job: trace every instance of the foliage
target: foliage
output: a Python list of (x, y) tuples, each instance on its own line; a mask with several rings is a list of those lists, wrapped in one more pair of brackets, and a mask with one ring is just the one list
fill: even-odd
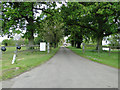
[[(71, 40), (70, 40), (74, 45), (72, 46), (76, 46), (79, 47), (83, 40), (88, 40), (92, 39), (92, 40), (97, 42), (97, 46), (96, 49), (98, 49), (98, 46), (100, 50), (102, 50), (101, 46), (102, 44), (102, 40), (104, 36), (108, 36), (112, 34), (118, 33), (119, 29), (118, 27), (120, 23), (119, 24), (120, 18), (120, 2), (67, 2), (65, 6), (64, 3), (61, 8), (57, 8), (57, 3), (55, 2), (3, 2), (2, 11), (4, 13), (2, 17), (3, 18), (2, 27), (3, 25), (2, 29), (5, 34), (20, 33), (26, 28), (26, 30), (25, 35), (23, 32), (24, 37), (29, 40), (29, 45), (34, 44), (34, 34), (39, 34), (38, 37), (39, 37), (43, 40), (54, 42), (54, 44), (57, 44), (59, 41), (61, 36), (60, 34), (56, 35), (56, 31), (58, 30), (62, 30), (64, 28), (64, 36), (71, 35)], [(40, 14), (41, 15), (36, 17), (35, 15), (40, 12), (37, 11), (40, 10), (43, 12)], [(62, 26), (60, 25), (60, 29), (58, 24), (64, 24)], [(58, 29), (53, 28), (56, 26)], [(48, 35), (48, 31), (49, 31), (50, 34)], [(53, 36), (53, 37), (48, 36), (51, 35)], [(19, 28), (17, 31), (16, 28)], [(44, 5), (45, 7), (42, 6)], [(53, 30), (48, 30), (51, 29)], [(53, 38), (54, 37), (55, 37), (55, 39)], [(44, 31), (43, 29), (44, 27)]]
[[(62, 30), (63, 23), (58, 22), (60, 21), (55, 21), (54, 19), (54, 24), (52, 23), (50, 22), (52, 21), (46, 20), (45, 21), (43, 24), (43, 28), (41, 32), (39, 34), (41, 38), (42, 36), (43, 41), (50, 42), (48, 43), (55, 44), (56, 45), (60, 40), (63, 36), (63, 28)], [(55, 45), (55, 47), (56, 47), (56, 46)]]
[[(81, 34), (85, 39), (89, 40), (91, 37), (92, 39), (97, 41), (97, 48), (98, 50), (98, 46), (102, 51), (102, 48), (100, 48), (102, 44), (102, 40), (104, 36), (108, 36), (114, 33), (117, 33), (119, 31), (118, 26), (119, 26), (120, 14), (119, 16), (120, 12), (119, 10), (120, 6), (120, 2), (114, 2), (116, 3), (108, 2), (88, 2), (90, 3), (86, 2), (69, 2), (68, 1), (67, 6), (65, 6), (63, 5), (61, 9), (65, 24), (70, 27), (75, 27), (79, 27), (81, 28), (77, 30), (80, 30)], [(71, 32), (72, 30), (73, 29), (69, 28), (69, 31)], [(70, 35), (71, 34), (73, 34), (74, 33), (70, 33)]]
[(119, 46), (120, 44), (119, 38), (120, 38), (119, 34), (115, 34), (111, 35), (108, 39), (108, 41), (111, 43), (108, 45), (113, 46)]
[[(42, 39), (42, 41), (45, 41), (50, 43), (52, 47), (53, 46), (56, 48), (57, 47), (60, 40), (63, 36), (64, 24), (62, 21), (62, 19), (60, 15), (59, 8), (58, 9), (54, 9), (56, 8), (54, 7), (51, 12), (52, 15), (46, 14), (47, 17), (42, 20), (41, 21), (41, 22), (36, 25), (40, 26), (41, 27), (36, 29), (38, 29), (37, 32), (38, 30), (37, 34), (38, 32), (38, 37)], [(49, 7), (47, 10), (51, 10)]]
[(6, 39), (2, 41), (2, 44), (6, 46), (15, 46), (15, 41), (13, 39), (7, 40), (9, 39)]
[(21, 39), (15, 42), (19, 45), (27, 45), (28, 44), (28, 40), (26, 39)]
[(35, 45), (39, 44), (38, 45), (41, 43), (39, 42), (45, 42), (41, 39), (43, 38), (37, 37), (34, 39)]
[[(2, 26), (4, 34), (20, 33), (22, 33), (26, 28), (26, 32), (22, 34), (25, 36), (23, 37), (29, 40), (29, 44), (32, 45), (30, 44), (34, 44), (34, 33), (38, 32), (36, 31), (37, 25), (36, 26), (37, 22), (39, 22), (43, 17), (43, 15), (41, 15), (37, 17), (35, 15), (40, 12), (37, 11), (40, 10), (43, 12), (48, 13), (51, 15), (50, 13), (51, 11), (46, 10), (45, 6), (44, 8), (43, 5), (46, 6), (47, 6), (47, 8), (51, 8), (56, 6), (56, 4), (55, 3), (39, 2), (3, 2), (2, 5), (3, 3), (2, 9), (3, 7), (2, 12), (4, 13), (2, 17), (3, 17), (3, 24)], [(16, 28), (19, 28), (19, 30), (16, 30)]]
[(6, 46), (15, 46), (17, 42), (18, 45), (27, 45), (28, 44), (28, 40), (26, 39), (21, 39), (16, 41), (12, 39), (8, 39), (10, 40), (6, 39), (2, 41), (2, 44)]

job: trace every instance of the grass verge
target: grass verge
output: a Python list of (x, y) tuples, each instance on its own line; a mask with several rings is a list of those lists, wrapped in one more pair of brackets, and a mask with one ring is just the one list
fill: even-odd
[[(20, 74), (33, 68), (40, 65), (41, 64), (47, 61), (53, 56), (54, 56), (59, 49), (60, 48), (52, 49), (51, 51), (48, 55), (47, 52), (33, 51), (35, 52), (27, 51), (19, 52), (16, 58), (16, 62), (13, 64), (11, 64), (14, 52), (15, 49), (13, 48), (9, 49), (6, 49), (9, 51), (6, 51), (6, 52), (2, 54), (2, 76), (0, 76), (0, 80), (4, 80), (12, 78)], [(12, 51), (11, 53), (9, 52)]]
[(105, 52), (98, 53), (97, 51), (90, 50), (90, 49), (85, 51), (85, 52), (83, 55), (82, 49), (80, 49), (73, 47), (66, 47), (68, 48), (77, 54), (90, 60), (103, 64), (114, 67), (115, 68), (120, 68), (120, 66), (118, 64), (118, 50), (116, 53), (116, 51), (111, 53)]

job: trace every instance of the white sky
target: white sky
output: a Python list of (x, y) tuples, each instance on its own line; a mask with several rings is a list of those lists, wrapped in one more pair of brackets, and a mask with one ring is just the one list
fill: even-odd
[(0, 36), (0, 41), (1, 43), (4, 39), (8, 39), (7, 36), (7, 35), (3, 37)]

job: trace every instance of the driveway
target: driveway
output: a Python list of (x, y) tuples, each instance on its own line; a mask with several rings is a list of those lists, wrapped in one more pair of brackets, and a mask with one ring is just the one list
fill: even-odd
[(70, 50), (64, 47), (61, 47), (59, 51), (57, 52), (55, 56), (45, 63), (33, 69), (18, 76), (12, 79), (8, 80), (2, 82), (4, 88), (118, 88), (118, 69), (113, 68), (108, 66), (97, 63), (84, 58), (77, 55)]

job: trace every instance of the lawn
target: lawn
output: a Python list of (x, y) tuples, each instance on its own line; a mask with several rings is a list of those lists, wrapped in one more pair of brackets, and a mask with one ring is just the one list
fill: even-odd
[[(43, 63), (50, 59), (51, 57), (55, 55), (55, 53), (60, 49), (58, 48), (54, 49), (53, 47), (49, 54), (46, 53), (48, 52), (33, 51), (34, 52), (30, 51), (26, 51), (18, 52), (17, 59), (16, 57), (16, 62), (13, 64), (11, 64), (13, 56), (15, 49), (14, 47), (9, 47), (6, 52), (2, 54), (2, 77), (1, 75), (0, 80), (4, 80), (15, 77), (16, 76), (35, 67), (38, 66)], [(25, 47), (23, 47), (22, 50), (25, 50)]]
[[(90, 49), (90, 48), (84, 51), (86, 52), (83, 54), (82, 49), (80, 49), (73, 47), (68, 47), (68, 48), (77, 54), (81, 56), (96, 62), (104, 64), (110, 66), (117, 68), (120, 68), (120, 66), (118, 64), (118, 51), (114, 51), (116, 52), (112, 51), (112, 53), (109, 53), (104, 51), (100, 53), (99, 53), (96, 51)], [(92, 49), (94, 49), (93, 47)]]

